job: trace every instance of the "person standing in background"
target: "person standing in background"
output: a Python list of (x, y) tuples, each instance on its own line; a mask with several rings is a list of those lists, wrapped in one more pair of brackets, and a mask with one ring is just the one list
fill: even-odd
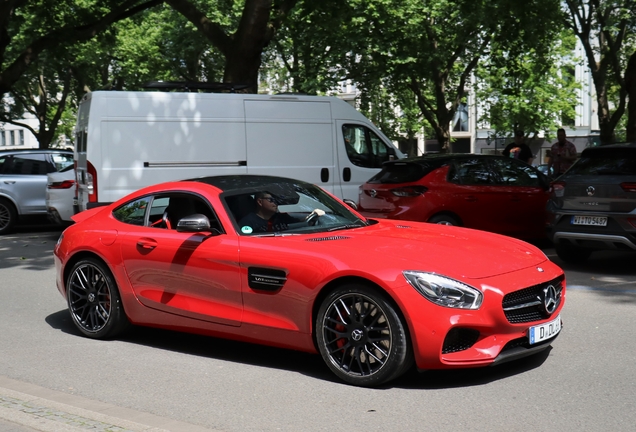
[(577, 151), (575, 145), (566, 139), (566, 131), (561, 127), (557, 132), (557, 137), (558, 141), (554, 144), (551, 147), (550, 155), (548, 161), (548, 172), (555, 178), (567, 171), (577, 158)]
[(525, 142), (525, 133), (521, 130), (517, 130), (514, 137), (514, 141), (506, 146), (502, 153), (504, 156), (517, 158), (531, 165), (533, 159), (533, 155), (531, 150), (529, 146)]

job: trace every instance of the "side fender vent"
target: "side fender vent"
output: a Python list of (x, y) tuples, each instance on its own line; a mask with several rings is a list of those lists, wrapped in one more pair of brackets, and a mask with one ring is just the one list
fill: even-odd
[(248, 283), (249, 287), (255, 290), (268, 291), (276, 291), (283, 287), (287, 280), (287, 275), (285, 271), (276, 269), (256, 267), (248, 267)]

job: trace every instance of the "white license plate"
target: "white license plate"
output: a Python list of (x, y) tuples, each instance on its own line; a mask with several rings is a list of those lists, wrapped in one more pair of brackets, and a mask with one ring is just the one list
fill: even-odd
[(530, 327), (528, 332), (529, 336), (529, 342), (531, 345), (551, 338), (555, 336), (560, 332), (561, 328), (561, 320), (559, 315), (552, 321), (541, 325)]
[(572, 216), (571, 223), (574, 225), (580, 225), (601, 226), (607, 226), (607, 217), (587, 216)]

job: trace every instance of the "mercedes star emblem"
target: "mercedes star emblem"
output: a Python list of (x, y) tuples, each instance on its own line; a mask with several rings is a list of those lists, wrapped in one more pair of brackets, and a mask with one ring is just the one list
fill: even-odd
[(595, 188), (593, 186), (589, 186), (586, 190), (588, 196), (593, 196), (595, 193)]
[(362, 339), (363, 335), (363, 331), (359, 329), (355, 329), (351, 334), (352, 339), (355, 341), (359, 341)]
[(555, 310), (557, 306), (557, 295), (556, 288), (552, 285), (548, 285), (543, 291), (543, 301), (545, 310), (548, 314), (552, 314)]
[(373, 189), (371, 190), (370, 191), (370, 196), (373, 198), (375, 198), (377, 194), (377, 191)]

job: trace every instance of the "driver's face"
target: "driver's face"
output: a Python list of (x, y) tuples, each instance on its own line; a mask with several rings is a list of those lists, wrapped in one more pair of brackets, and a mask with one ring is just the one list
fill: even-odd
[(260, 198), (261, 206), (266, 209), (272, 211), (277, 211), (278, 206), (275, 200), (271, 195), (267, 195), (267, 196)]

